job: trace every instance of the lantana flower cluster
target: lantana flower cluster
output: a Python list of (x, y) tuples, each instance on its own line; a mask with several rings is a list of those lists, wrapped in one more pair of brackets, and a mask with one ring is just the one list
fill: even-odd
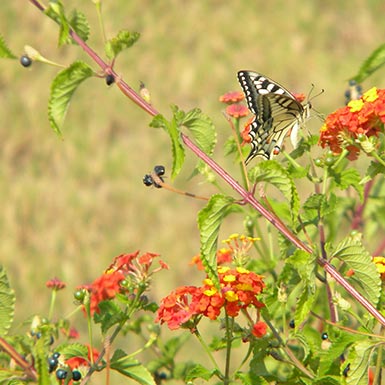
[(377, 137), (380, 132), (383, 132), (385, 120), (385, 89), (373, 88), (364, 93), (360, 99), (350, 101), (348, 105), (337, 110), (328, 116), (320, 131), (320, 143), (323, 148), (328, 146), (334, 153), (339, 154), (345, 149), (349, 152), (348, 158), (352, 160), (356, 158), (361, 148), (364, 148), (359, 139), (363, 136), (368, 138), (373, 137)]
[(158, 260), (159, 264), (159, 268), (152, 268), (153, 261), (160, 255), (153, 253), (145, 253), (139, 256), (139, 251), (136, 252), (128, 254), (123, 254), (116, 257), (113, 262), (101, 276), (95, 279), (93, 283), (85, 288), (90, 292), (90, 306), (91, 316), (95, 312), (99, 313), (100, 310), (98, 306), (101, 301), (107, 300), (115, 298), (118, 293), (128, 293), (136, 294), (139, 287), (142, 292), (149, 286), (152, 274), (162, 269), (168, 269), (168, 266), (162, 260)]
[[(183, 327), (194, 330), (196, 324), (202, 316), (213, 320), (217, 319), (223, 309), (229, 317), (237, 317), (241, 310), (245, 310), (249, 308), (260, 309), (265, 305), (258, 298), (265, 286), (263, 281), (263, 277), (241, 267), (233, 269), (226, 266), (222, 266), (218, 268), (218, 273), (220, 284), (220, 290), (215, 286), (211, 279), (207, 278), (203, 281), (203, 285), (199, 287), (193, 286), (183, 286), (178, 288), (162, 300), (157, 316), (156, 321), (162, 323), (166, 323), (171, 330), (173, 330)], [(253, 325), (251, 332), (256, 336), (261, 338), (266, 332), (266, 326), (263, 322), (259, 321)]]

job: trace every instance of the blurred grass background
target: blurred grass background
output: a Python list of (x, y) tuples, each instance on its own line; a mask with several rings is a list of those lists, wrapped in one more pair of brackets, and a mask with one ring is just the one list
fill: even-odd
[[(46, 117), (50, 83), (58, 69), (36, 63), (26, 70), (15, 61), (2, 59), (0, 75), (0, 212), (0, 261), (6, 268), (17, 296), (17, 320), (22, 320), (34, 313), (47, 312), (48, 302), (45, 281), (57, 275), (70, 287), (58, 296), (64, 315), (73, 309), (72, 291), (77, 285), (89, 282), (99, 275), (116, 255), (138, 249), (160, 253), (173, 269), (155, 277), (153, 299), (157, 301), (177, 285), (197, 284), (202, 277), (192, 275), (188, 262), (199, 250), (199, 236), (196, 224), (196, 215), (203, 202), (142, 186), (142, 177), (158, 163), (170, 170), (171, 159), (168, 139), (162, 131), (149, 128), (150, 117), (127, 99), (114, 87), (107, 88), (103, 79), (91, 79), (81, 86), (75, 95), (67, 115), (61, 140), (50, 128)], [(319, 112), (327, 114), (344, 104), (344, 93), (349, 77), (353, 76), (362, 62), (385, 39), (385, 4), (382, 0), (254, 1), (131, 1), (117, 0), (103, 4), (106, 30), (110, 38), (121, 29), (141, 32), (141, 38), (135, 46), (120, 55), (116, 63), (117, 72), (136, 90), (142, 80), (151, 92), (153, 105), (162, 113), (170, 117), (170, 104), (176, 104), (185, 111), (197, 106), (213, 118), (218, 134), (218, 144), (214, 158), (236, 176), (239, 168), (223, 157), (222, 145), (230, 134), (218, 97), (226, 91), (240, 89), (235, 74), (239, 69), (251, 69), (270, 76), (294, 92), (308, 93), (314, 82), (316, 91), (325, 88), (325, 93), (312, 102)], [(2, 2), (0, 9), (0, 31), (13, 51), (21, 55), (25, 44), (31, 45), (48, 58), (66, 65), (77, 59), (90, 62), (77, 45), (57, 49), (57, 26), (28, 2)], [(188, 180), (194, 164), (194, 157), (188, 153), (188, 165), (175, 182), (175, 186), (202, 195), (210, 195), (214, 190), (199, 178)], [(102, 43), (92, 2), (65, 1), (67, 9), (76, 7), (87, 15), (91, 23), (90, 45), (102, 55)], [(222, 230), (224, 238), (231, 232), (242, 232), (242, 223), (231, 216)], [(363, 89), (373, 86), (384, 87), (383, 72), (371, 77)], [(314, 134), (322, 123), (314, 118), (308, 126)]]

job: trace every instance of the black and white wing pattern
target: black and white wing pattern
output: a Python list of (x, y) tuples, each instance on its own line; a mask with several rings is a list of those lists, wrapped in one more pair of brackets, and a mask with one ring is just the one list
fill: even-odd
[(280, 152), (282, 143), (286, 135), (291, 131), (298, 131), (299, 128), (309, 116), (309, 112), (311, 107), (310, 103), (303, 105), (298, 101), (292, 93), (277, 83), (265, 76), (252, 71), (243, 71), (238, 71), (238, 79), (245, 95), (249, 110), (256, 116), (251, 125), (249, 134), (251, 138), (252, 149), (246, 160), (246, 164), (256, 156), (260, 156), (266, 159), (271, 159)]

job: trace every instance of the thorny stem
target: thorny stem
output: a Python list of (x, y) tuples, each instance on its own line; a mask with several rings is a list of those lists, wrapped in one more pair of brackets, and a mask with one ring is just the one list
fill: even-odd
[[(309, 253), (314, 251), (300, 240), (284, 226), (267, 210), (261, 205), (251, 193), (247, 191), (213, 160), (195, 145), (186, 135), (182, 133), (182, 140), (189, 149), (200, 158), (212, 169), (227, 183), (248, 203), (272, 224), (290, 241), (298, 248)], [(107, 74), (112, 74), (115, 78), (116, 84), (122, 92), (141, 108), (153, 116), (157, 115), (158, 111), (151, 105), (144, 100), (130, 87), (120, 78), (113, 68), (101, 59), (76, 33), (71, 27), (69, 34), (82, 48), (102, 69)], [(337, 272), (334, 267), (325, 260), (318, 258), (317, 262), (329, 274), (371, 314), (385, 327), (385, 317)], [(45, 7), (37, 0), (28, 0), (40, 10), (44, 11)]]

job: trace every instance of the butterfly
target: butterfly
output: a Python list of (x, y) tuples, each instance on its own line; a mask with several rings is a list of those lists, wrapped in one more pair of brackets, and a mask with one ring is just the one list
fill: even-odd
[(249, 133), (252, 148), (245, 162), (247, 164), (255, 157), (259, 156), (267, 159), (271, 159), (280, 152), (282, 143), (286, 135), (291, 132), (292, 142), (296, 137), (300, 126), (309, 118), (311, 105), (309, 102), (303, 105), (295, 97), (292, 93), (277, 83), (265, 76), (255, 72), (243, 70), (238, 72), (238, 80), (244, 92), (249, 110), (256, 116), (251, 124)]

